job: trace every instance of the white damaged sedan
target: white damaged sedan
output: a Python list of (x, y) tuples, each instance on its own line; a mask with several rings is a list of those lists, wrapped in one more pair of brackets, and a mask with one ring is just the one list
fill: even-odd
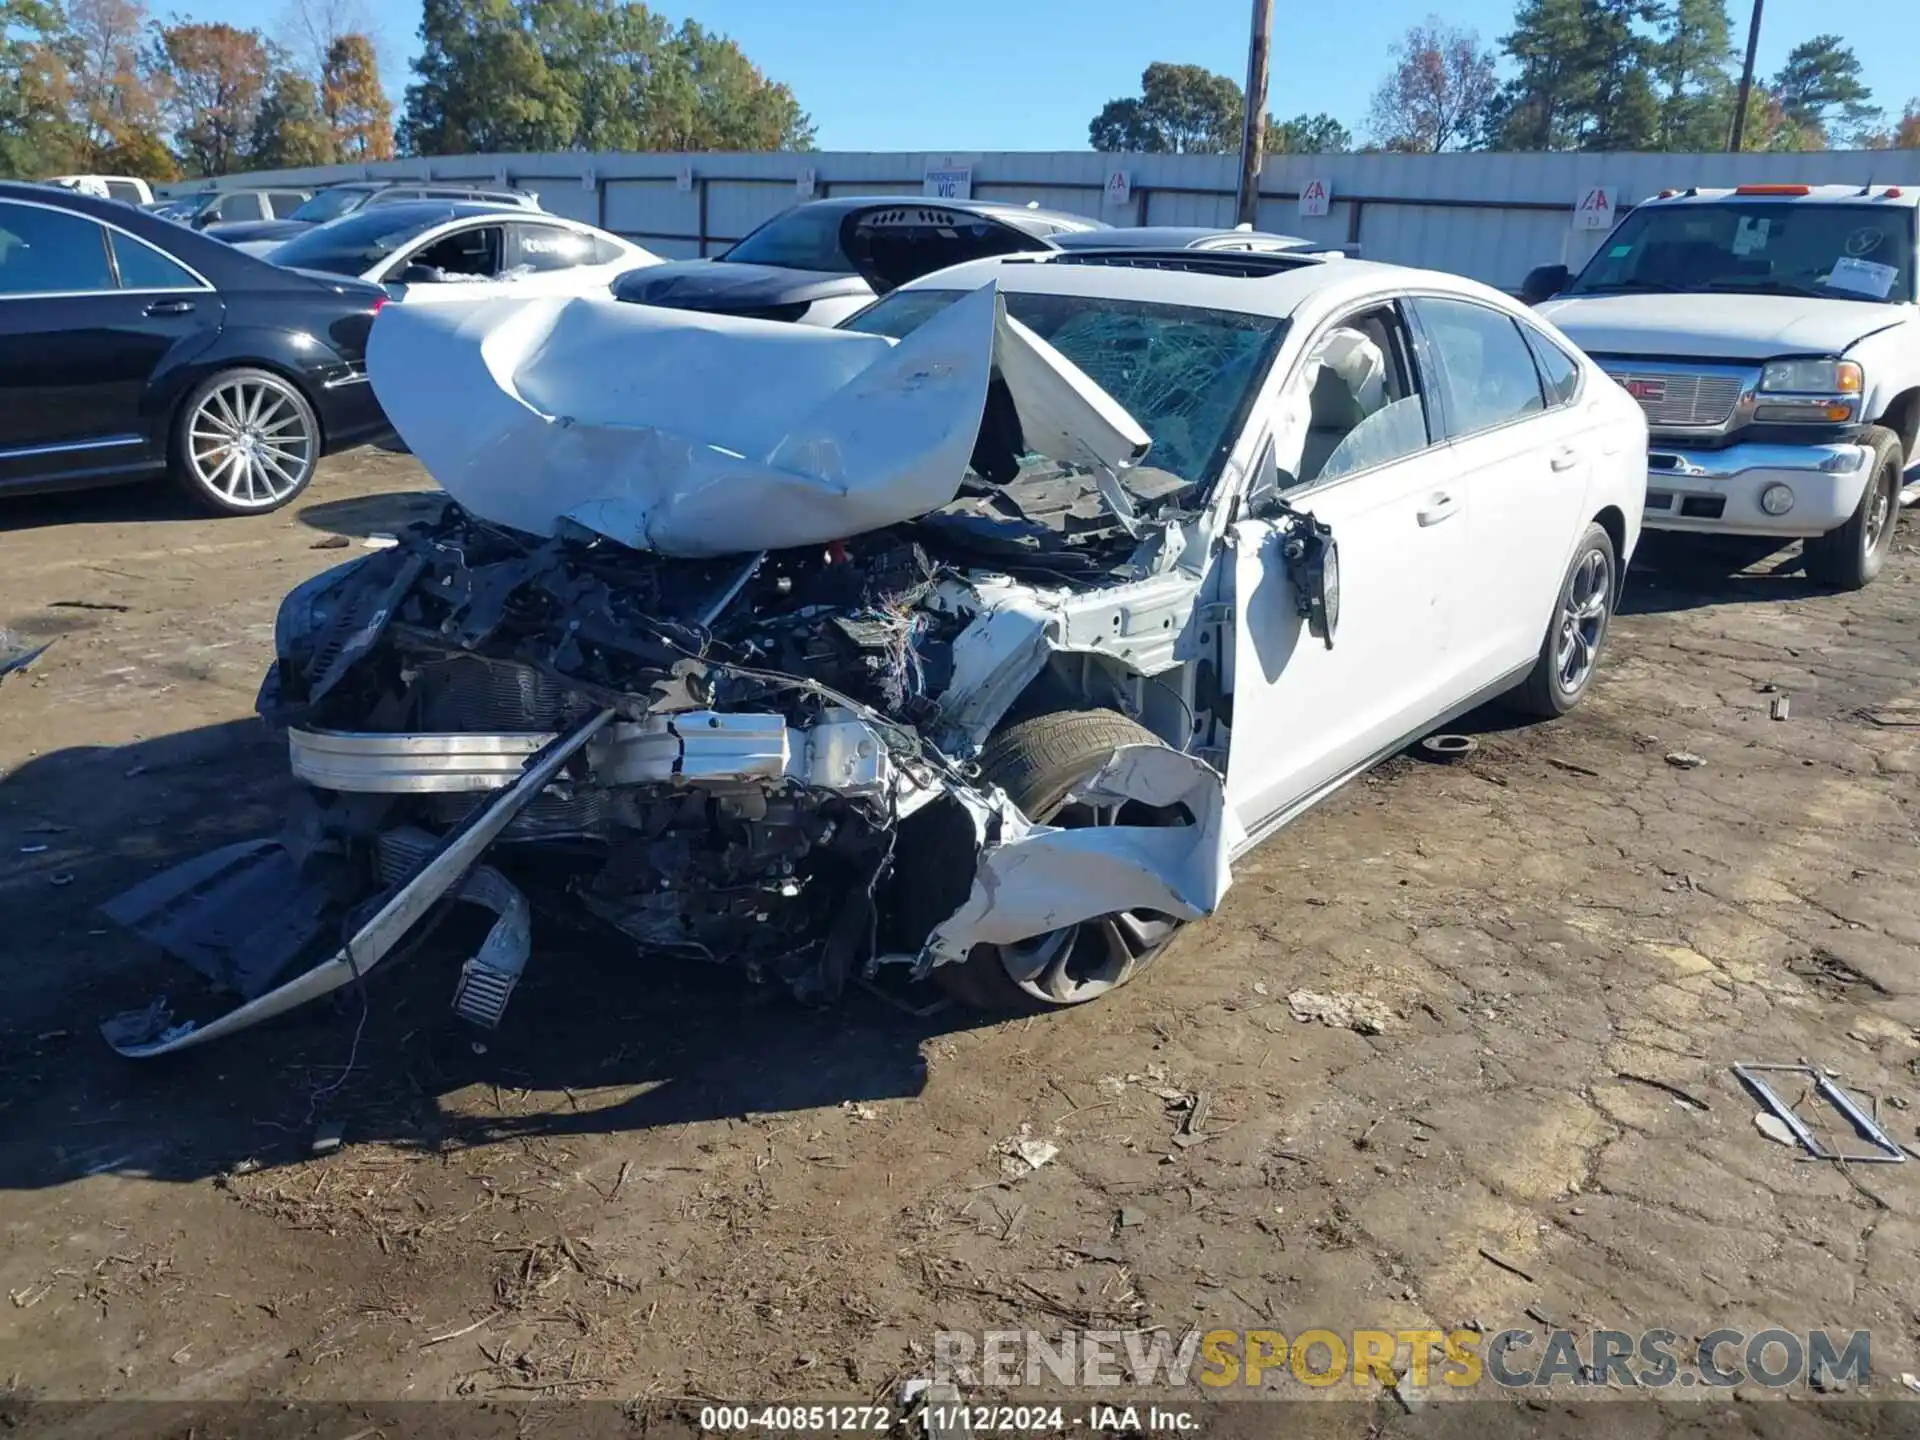
[(1591, 687), (1641, 512), (1645, 423), (1639, 407), (1550, 326), (1493, 290), (1451, 276), (1309, 255), (1118, 251), (991, 258), (945, 269), (892, 291), (836, 332), (581, 298), (387, 308), (373, 330), (369, 371), (387, 416), (451, 498), (440, 519), (294, 590), (283, 605), (260, 713), (285, 729), (304, 798), (282, 834), (190, 860), (111, 902), (108, 912), (240, 997), (225, 1013), (178, 1017), (163, 1000), (103, 1027), (122, 1053), (149, 1056), (203, 1043), (362, 978), (450, 904), (473, 904), (496, 918), (451, 985), (456, 1015), (497, 1026), (548, 915), (606, 928), (648, 952), (724, 962), (821, 1002), (851, 978), (897, 967), (984, 1006), (1041, 1008), (1088, 1001), (1129, 980), (1223, 898), (1235, 856), (1380, 759), (1481, 701), (1501, 696), (1543, 717), (1571, 710)]

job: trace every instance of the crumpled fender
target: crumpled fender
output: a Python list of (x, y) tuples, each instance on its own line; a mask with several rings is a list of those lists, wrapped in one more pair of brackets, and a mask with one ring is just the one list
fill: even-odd
[[(1102, 806), (1137, 801), (1157, 807), (1180, 805), (1194, 818), (1191, 826), (1115, 826), (1069, 830), (1029, 824), (1003, 801), (1001, 837), (983, 845), (969, 897), (927, 938), (917, 969), (963, 961), (977, 944), (1014, 944), (1062, 927), (1123, 910), (1153, 910), (1185, 920), (1201, 919), (1217, 908), (1230, 883), (1229, 859), (1245, 836), (1226, 805), (1223, 777), (1200, 759), (1162, 745), (1122, 746), (1097, 773), (1074, 790), (1071, 799)], [(984, 810), (970, 806), (980, 821)]]

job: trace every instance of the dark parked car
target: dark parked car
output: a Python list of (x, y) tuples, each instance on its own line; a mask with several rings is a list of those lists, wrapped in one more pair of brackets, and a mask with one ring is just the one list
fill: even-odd
[(834, 197), (794, 206), (765, 223), (715, 259), (664, 263), (623, 274), (613, 286), (617, 300), (829, 327), (870, 305), (875, 296), (932, 270), (993, 255), (1053, 249), (1055, 236), (1105, 229), (1104, 222), (1064, 212), (988, 201), (923, 199), (917, 196)]
[(509, 189), (426, 182), (368, 182), (342, 184), (322, 189), (282, 219), (216, 224), (207, 233), (229, 244), (252, 247), (256, 250), (299, 236), (315, 227), (357, 212), (370, 205), (426, 200), (483, 202), (537, 211), (538, 196)]
[(31, 185), (0, 182), (0, 490), (38, 490), (142, 480), (169, 473), (202, 505), (222, 513), (260, 513), (281, 507), (307, 486), (320, 456), (386, 436), (390, 430), (366, 379), (364, 347), (386, 292), (362, 281), (277, 268), (172, 222), (117, 203)]

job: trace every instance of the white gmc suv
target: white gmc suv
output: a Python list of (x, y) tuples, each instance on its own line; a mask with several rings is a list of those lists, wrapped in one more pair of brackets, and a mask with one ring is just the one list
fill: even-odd
[(1875, 578), (1890, 548), (1902, 501), (1904, 468), (1920, 430), (1920, 306), (1916, 306), (1916, 198), (1913, 186), (1746, 185), (1733, 189), (1668, 191), (1639, 205), (1621, 221), (1576, 279), (1562, 265), (1531, 273), (1521, 293), (1639, 400), (1649, 420), (1650, 442), (1644, 524), (1650, 528), (1801, 539), (1810, 576), (1853, 590)]

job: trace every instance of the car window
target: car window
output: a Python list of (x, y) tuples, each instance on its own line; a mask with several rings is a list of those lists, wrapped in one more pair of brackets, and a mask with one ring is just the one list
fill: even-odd
[(146, 198), (143, 194), (140, 186), (130, 181), (109, 179), (105, 183), (107, 197), (121, 202), (138, 205), (144, 202)]
[(105, 227), (83, 217), (58, 210), (0, 202), (0, 294), (17, 295), (102, 292), (116, 289), (108, 258)]
[[(1154, 302), (1002, 291), (1009, 313), (1033, 330), (1104, 389), (1139, 422), (1153, 441), (1146, 464), (1193, 483), (1208, 483), (1242, 424), (1254, 388), (1263, 379), (1286, 322), (1278, 317)], [(901, 338), (968, 292), (949, 290), (898, 290), (860, 312), (839, 328)]]
[(364, 189), (343, 187), (319, 192), (298, 207), (289, 218), (301, 221), (322, 224), (351, 213), (367, 202), (370, 192)]
[(554, 225), (517, 223), (508, 227), (511, 247), (507, 263), (508, 272), (543, 273), (599, 263), (596, 259), (597, 247), (593, 235)]
[(223, 196), (217, 204), (218, 214), (220, 221), (253, 221), (263, 218), (259, 197), (252, 193), (241, 193)]
[(294, 214), (307, 198), (300, 192), (275, 191), (268, 194), (268, 202), (272, 217), (278, 219), (287, 218)]
[(461, 230), (432, 242), (408, 257), (405, 266), (409, 270), (416, 266), (435, 272), (431, 283), (460, 283), (499, 278), (502, 268), (501, 259), (505, 226), (493, 225)]
[(1907, 303), (1916, 297), (1914, 210), (1866, 203), (1827, 205), (1757, 199), (1642, 205), (1625, 218), (1565, 294), (1586, 295), (1638, 291), (1756, 293)]
[(1427, 333), (1438, 372), (1436, 383), (1444, 398), (1449, 434), (1461, 437), (1507, 423), (1544, 410), (1540, 379), (1531, 352), (1514, 320), (1500, 311), (1472, 302), (1424, 297), (1416, 302), (1422, 326)]
[(184, 267), (154, 247), (134, 237), (121, 234), (111, 236), (122, 288), (130, 290), (173, 290), (202, 288), (200, 282)]
[(846, 212), (837, 206), (803, 205), (791, 209), (762, 225), (719, 257), (722, 261), (757, 264), (838, 274), (852, 274), (855, 268), (840, 245), (841, 224)]
[(386, 206), (370, 206), (336, 222), (308, 230), (281, 245), (274, 253), (274, 262), (285, 267), (325, 271), (354, 276), (365, 274), (434, 228), (454, 218), (447, 208), (433, 206), (424, 213), (412, 210), (398, 211)]
[(1579, 390), (1580, 372), (1578, 363), (1555, 343), (1531, 326), (1522, 326), (1523, 333), (1537, 363), (1545, 392), (1547, 405), (1553, 407), (1571, 403)]
[(1341, 318), (1317, 336), (1303, 365), (1291, 378), (1281, 399), (1277, 431), (1276, 461), (1283, 486), (1316, 484), (1416, 454), (1430, 445), (1430, 427), (1407, 329), (1398, 309), (1388, 304)]

